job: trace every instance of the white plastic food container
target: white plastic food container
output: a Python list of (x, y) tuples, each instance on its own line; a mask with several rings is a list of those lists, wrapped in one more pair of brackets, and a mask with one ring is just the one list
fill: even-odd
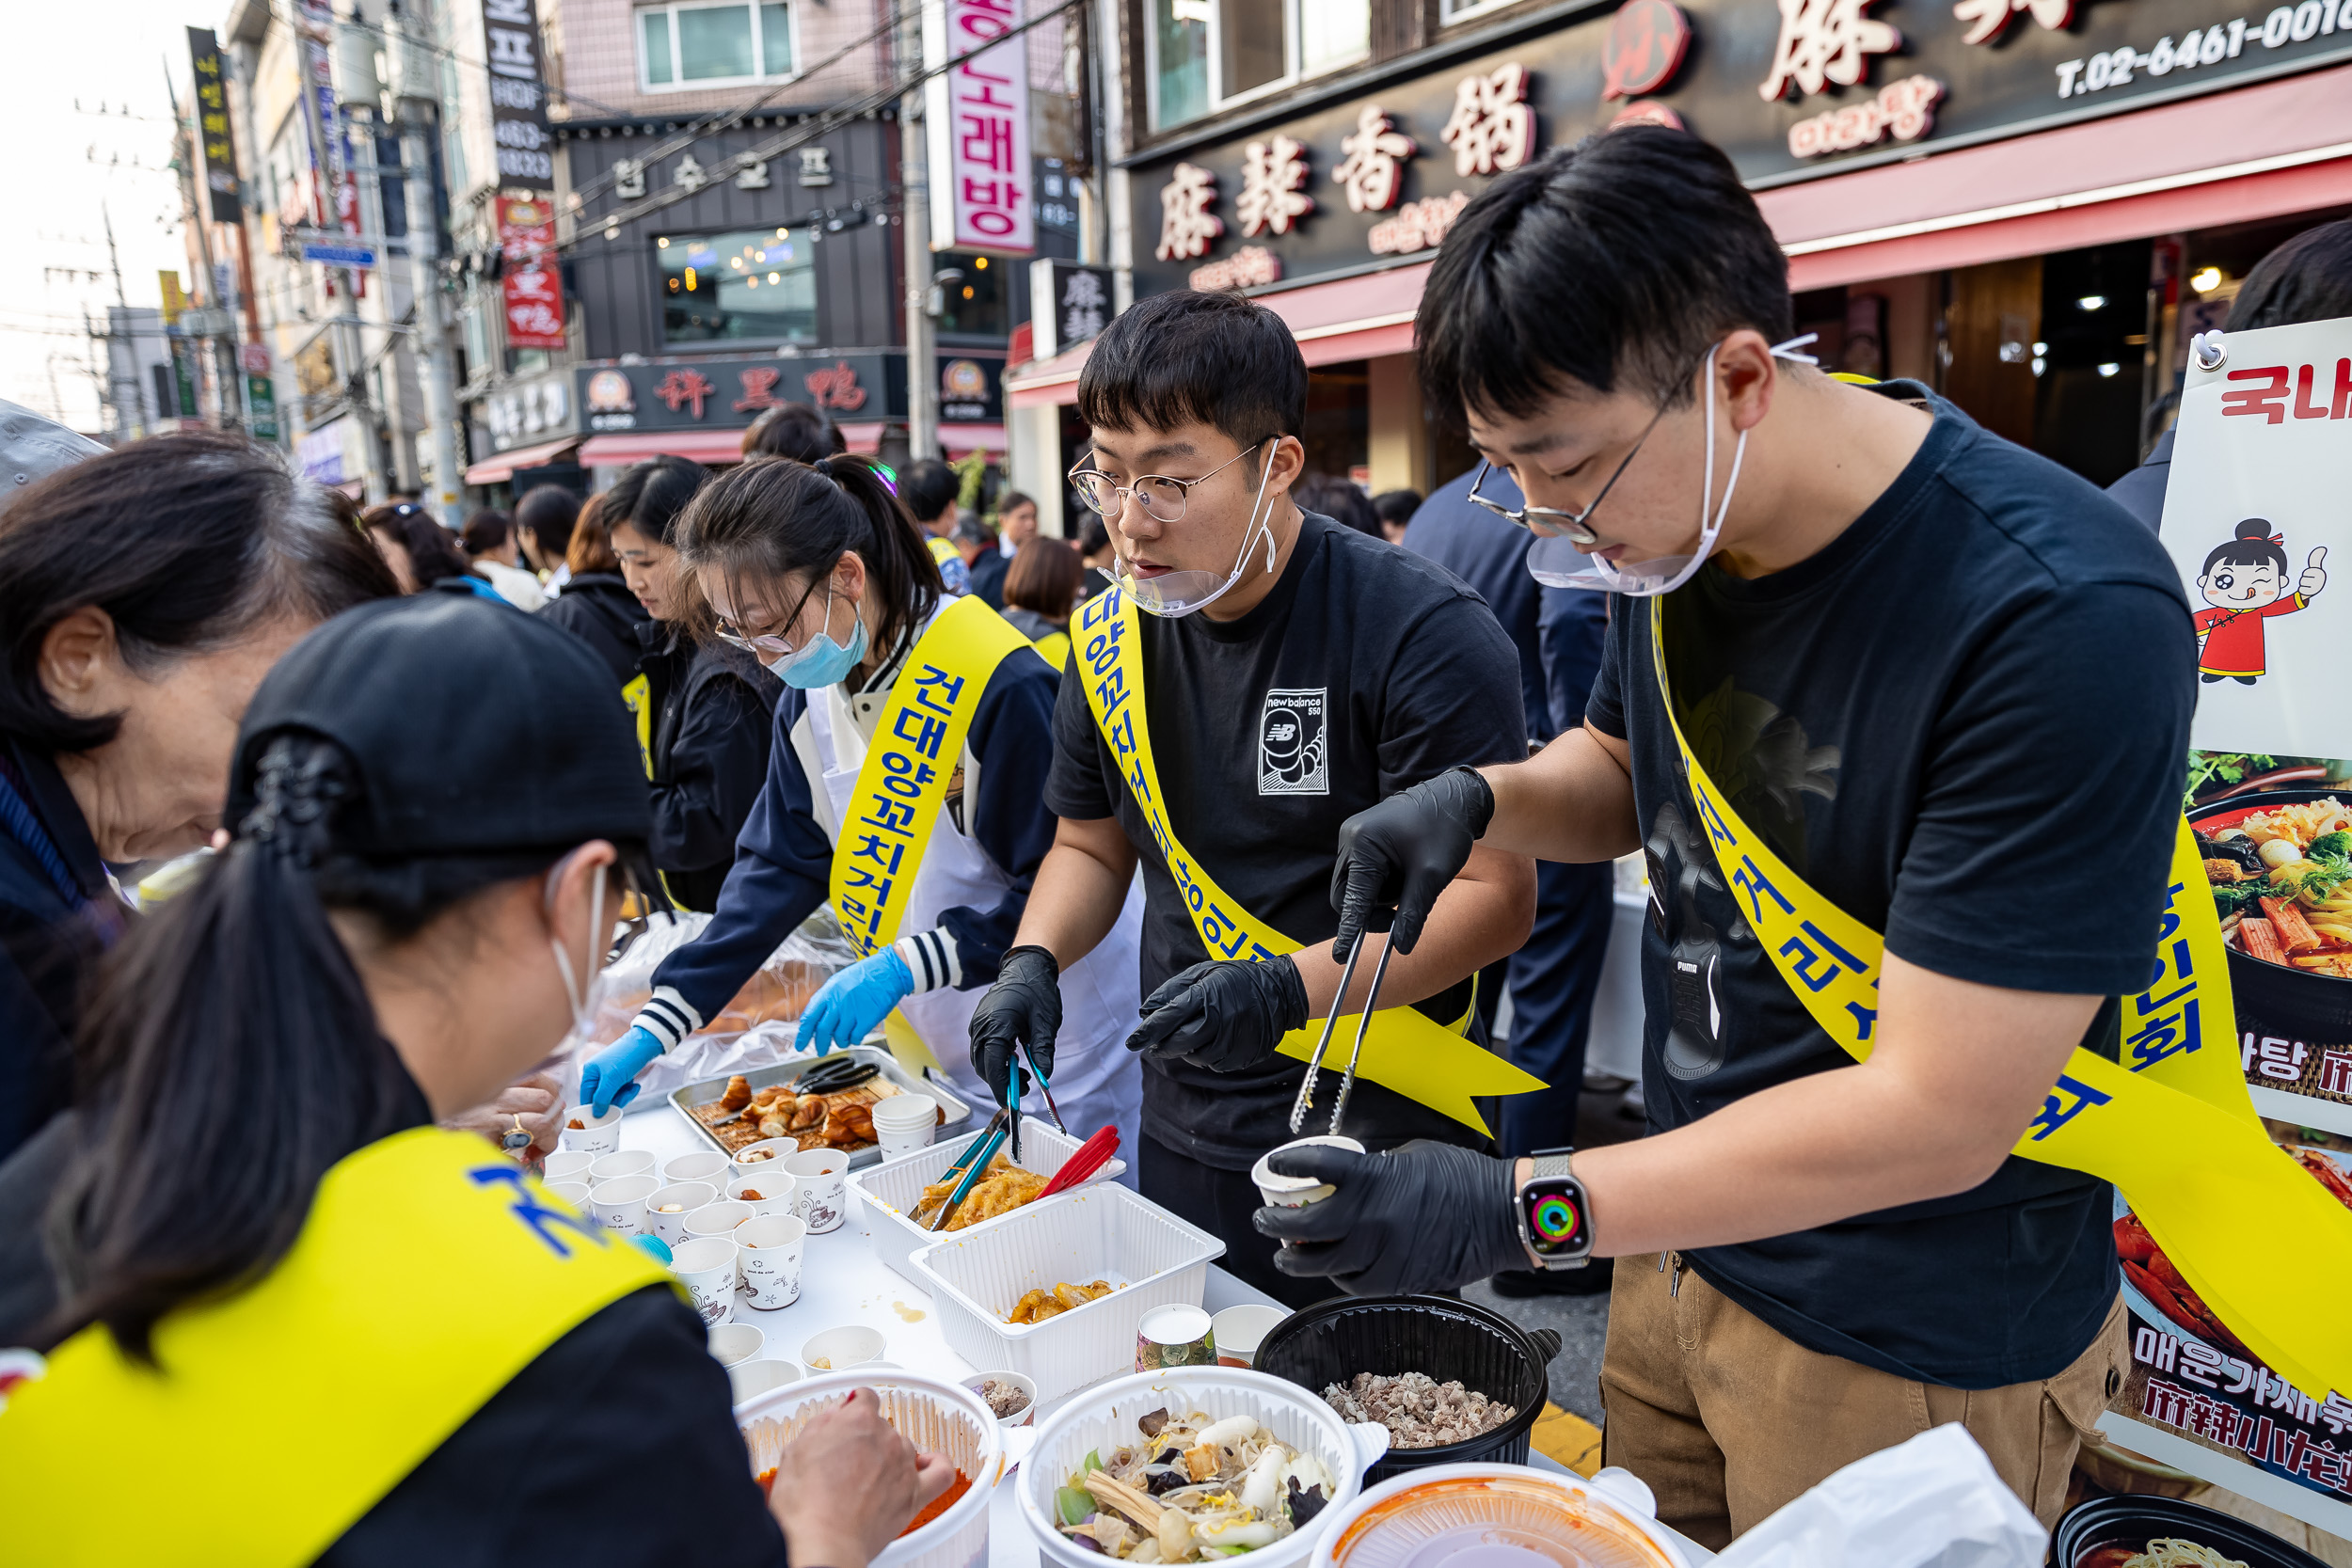
[(1311, 1568), (1404, 1568), (1469, 1554), (1488, 1564), (1526, 1563), (1544, 1568), (1559, 1560), (1561, 1547), (1595, 1568), (1689, 1568), (1689, 1559), (1655, 1520), (1655, 1499), (1648, 1487), (1626, 1469), (1606, 1467), (1590, 1480), (1517, 1465), (1463, 1464), (1417, 1469), (1382, 1483), (1331, 1513), (1315, 1546)]
[(1219, 1419), (1248, 1414), (1290, 1446), (1319, 1460), (1333, 1479), (1336, 1495), (1308, 1526), (1268, 1546), (1242, 1554), (1249, 1568), (1300, 1568), (1323, 1541), (1331, 1521), (1358, 1497), (1363, 1472), (1386, 1452), (1391, 1433), (1379, 1423), (1348, 1424), (1314, 1393), (1281, 1379), (1240, 1369), (1191, 1368), (1131, 1374), (1073, 1401), (1038, 1431), (1035, 1447), (1017, 1478), (1019, 1506), (1045, 1562), (1066, 1568), (1103, 1568), (1104, 1558), (1073, 1544), (1057, 1530), (1055, 1495), (1092, 1449), (1103, 1455), (1140, 1441), (1136, 1419), (1162, 1408), (1177, 1416), (1198, 1410)]
[(872, 1388), (881, 1398), (884, 1418), (920, 1451), (943, 1453), (972, 1481), (969, 1488), (944, 1514), (912, 1534), (894, 1542), (873, 1560), (870, 1568), (970, 1568), (988, 1560), (990, 1500), (1008, 1462), (1004, 1433), (987, 1405), (969, 1390), (955, 1384), (904, 1371), (861, 1370), (790, 1383), (742, 1402), (734, 1410), (755, 1476), (772, 1467), (808, 1419), (842, 1402), (855, 1388)]
[[(1031, 1379), (1044, 1402), (1134, 1367), (1138, 1323), (1150, 1308), (1174, 1304), (1201, 1305), (1209, 1261), (1224, 1254), (1224, 1243), (1118, 1185), (1098, 1184), (1024, 1209), (917, 1250), (911, 1259), (916, 1282), (931, 1294), (947, 1344), (973, 1366), (1012, 1370)], [(1108, 1278), (1120, 1289), (1041, 1323), (1013, 1325), (1006, 1320), (1025, 1291), (1062, 1283), (1082, 1284)]]
[[(983, 1133), (974, 1132), (946, 1143), (933, 1143), (908, 1155), (850, 1175), (847, 1185), (865, 1205), (875, 1256), (914, 1285), (929, 1288), (909, 1262), (913, 1252), (946, 1238), (926, 1230), (908, 1220), (927, 1185), (937, 1180)], [(1059, 1132), (1048, 1123), (1024, 1117), (1021, 1167), (1052, 1179), (1082, 1143)], [(1115, 1157), (1083, 1186), (1116, 1180), (1128, 1166)], [(957, 1236), (975, 1234), (1013, 1216), (1009, 1213), (953, 1233)]]

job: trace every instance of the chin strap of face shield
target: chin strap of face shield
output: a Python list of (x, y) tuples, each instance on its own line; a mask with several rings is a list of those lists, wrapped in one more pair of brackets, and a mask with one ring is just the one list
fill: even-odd
[[(1138, 610), (1163, 619), (1182, 618), (1206, 607), (1230, 590), (1245, 572), (1261, 531), (1264, 534), (1266, 571), (1274, 570), (1278, 553), (1269, 520), (1262, 520), (1273, 453), (1269, 451), (1262, 465), (1262, 475), (1244, 538), (1232, 571), (1205, 595), (1194, 600), (1186, 595), (1216, 580), (1214, 572), (1199, 571), (1169, 572), (1157, 578), (1138, 579), (1123, 569), (1117, 574), (1120, 585)], [(1279, 449), (1279, 436), (1271, 439)]]
[[(1705, 440), (1700, 535), (1696, 550), (1687, 558), (1662, 557), (1626, 571), (1606, 561), (1592, 560), (1589, 573), (1557, 574), (1540, 569), (1536, 555), (1545, 540), (1530, 550), (1530, 572), (1551, 585), (1583, 587), (1621, 593), (1632, 596), (1655, 596), (1671, 592), (1692, 578), (1712, 555), (1734, 496), (1749, 432), (1739, 433), (1722, 502), (1717, 506), (1711, 494), (1716, 448), (1714, 361), (1721, 343), (1708, 349), (1703, 372)], [(1770, 347), (1772, 356), (1817, 366), (1818, 357), (1799, 351), (1817, 341), (1818, 333), (1807, 333)], [(1581, 543), (1597, 543), (1597, 535), (1587, 534)], [(1570, 546), (1581, 542), (1569, 536)]]

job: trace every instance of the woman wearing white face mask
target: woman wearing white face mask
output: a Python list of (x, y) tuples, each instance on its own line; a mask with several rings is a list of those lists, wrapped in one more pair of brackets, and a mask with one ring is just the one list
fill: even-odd
[[(897, 1014), (893, 1036), (919, 1040), (964, 1095), (983, 1104), (994, 1097), (968, 1064), (967, 1020), (1014, 939), (1037, 869), (1054, 842), (1056, 819), (1042, 801), (1058, 675), (984, 602), (947, 595), (928, 548), (877, 466), (844, 455), (811, 466), (783, 460), (747, 464), (707, 485), (676, 521), (675, 541), (726, 637), (754, 651), (785, 683), (767, 784), (746, 824), (710, 928), (656, 970), (654, 994), (630, 1031), (586, 1064), (581, 1098), (598, 1106), (628, 1102), (645, 1066), (720, 1010), (772, 951), (819, 903), (831, 904), (846, 936), (866, 956), (819, 990), (801, 1022), (798, 1044), (821, 1051), (854, 1044)], [(1110, 940), (1062, 980), (1068, 1011), (1047, 1069), (1061, 1115), (1080, 1136), (1111, 1123), (1132, 1146), (1140, 1099), (1139, 1072), (1120, 1044), (1136, 1013), (1140, 898), (1132, 896)]]
[[(342, 1567), (544, 1554), (609, 1565), (673, 1561), (677, 1509), (728, 1562), (862, 1567), (952, 1475), (942, 1458), (921, 1459), (860, 1401), (829, 1414), (826, 1439), (796, 1447), (767, 1502), (753, 1479), (702, 1324), (652, 1258), (555, 1199), (478, 1138), (432, 1127), (433, 1116), (477, 1103), (557, 1047), (582, 1009), (621, 889), (616, 862), (641, 862), (651, 817), (638, 747), (603, 666), (555, 626), (472, 598), (436, 594), (352, 610), (297, 643), (258, 689), (236, 739), (226, 816), (235, 838), (203, 876), (114, 949), (80, 1039), (96, 1085), (76, 1111), (68, 1167), (45, 1224), (61, 1266), (62, 1304), (31, 1336), (47, 1365), (7, 1393), (0, 1435), (15, 1557), (59, 1564), (105, 1557)], [(113, 1472), (126, 1422), (169, 1455), (127, 1494)], [(628, 1486), (655, 1488), (664, 1511), (611, 1506)], [(0, 1226), (30, 1227), (44, 1216), (8, 1212)]]

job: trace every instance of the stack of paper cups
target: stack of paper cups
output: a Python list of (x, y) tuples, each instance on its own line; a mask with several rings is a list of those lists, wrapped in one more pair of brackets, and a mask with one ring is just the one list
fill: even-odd
[(932, 1142), (938, 1120), (938, 1103), (930, 1096), (911, 1093), (893, 1096), (875, 1102), (870, 1111), (882, 1159), (895, 1160)]

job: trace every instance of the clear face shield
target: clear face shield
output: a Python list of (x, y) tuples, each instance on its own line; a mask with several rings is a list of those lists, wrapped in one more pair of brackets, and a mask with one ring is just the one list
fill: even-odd
[[(1589, 557), (1583, 552), (1600, 540), (1586, 523), (1636, 456), (1665, 410), (1661, 408), (1591, 505), (1577, 513), (1530, 505), (1514, 512), (1473, 494), (1470, 499), (1521, 526), (1561, 529), (1559, 533), (1538, 533), (1527, 554), (1530, 576), (1547, 586), (1648, 596), (1667, 594), (1691, 579), (1714, 551), (1736, 489), (1748, 433), (1739, 433), (1722, 502), (1718, 506), (1711, 493), (1716, 449), (1714, 362), (1719, 344), (1709, 348), (1703, 367), (1705, 446), (1699, 538), (1695, 551), (1613, 562)], [(1775, 357), (1809, 364), (1818, 363), (1814, 356), (1799, 352), (1819, 335), (1806, 334), (1770, 348)]]
[(1139, 477), (1133, 486), (1120, 486), (1104, 475), (1082, 468), (1069, 476), (1084, 497), (1108, 522), (1115, 547), (1114, 578), (1121, 589), (1142, 611), (1163, 618), (1180, 618), (1198, 611), (1227, 593), (1248, 569), (1259, 537), (1263, 534), (1265, 570), (1272, 571), (1278, 559), (1276, 542), (1263, 511), (1271, 467), (1271, 451), (1264, 462), (1249, 521), (1231, 572), (1221, 575), (1212, 570), (1170, 570), (1147, 578), (1134, 574), (1117, 521), (1129, 495), (1155, 520), (1172, 525), (1184, 517), (1189, 490), (1269, 443), (1262, 441), (1198, 479), (1185, 481), (1158, 476)]

